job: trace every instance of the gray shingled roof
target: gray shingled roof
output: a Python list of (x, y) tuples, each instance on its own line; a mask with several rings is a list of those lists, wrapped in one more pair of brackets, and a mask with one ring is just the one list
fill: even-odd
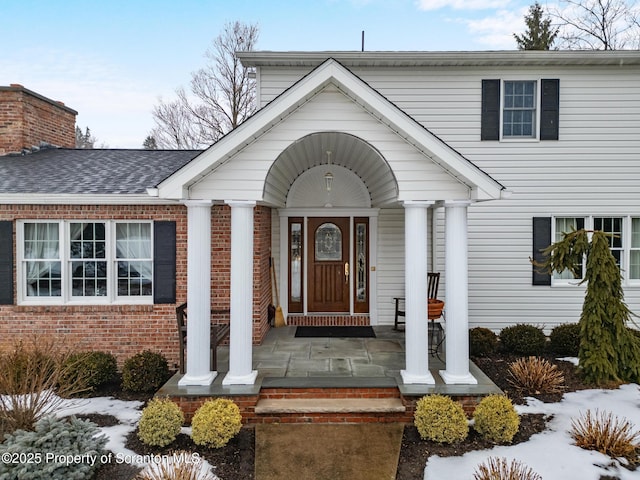
[(24, 155), (16, 155), (0, 156), (0, 193), (11, 194), (144, 194), (147, 188), (157, 186), (161, 181), (186, 164), (201, 152), (200, 150), (176, 150), (76, 149), (49, 148)]

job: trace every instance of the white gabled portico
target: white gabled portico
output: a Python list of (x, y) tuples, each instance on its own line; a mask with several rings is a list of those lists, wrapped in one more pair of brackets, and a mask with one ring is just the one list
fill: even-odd
[[(312, 284), (313, 234), (306, 228), (322, 228), (327, 240), (326, 248), (335, 244), (333, 235), (344, 235), (343, 254), (346, 307), (328, 307), (345, 315), (364, 314), (377, 323), (391, 322), (379, 310), (385, 299), (380, 295), (366, 297), (371, 282), (378, 282), (377, 245), (382, 233), (377, 221), (377, 211), (404, 211), (404, 235), (393, 239), (396, 250), (403, 254), (404, 292), (406, 299), (406, 366), (401, 375), (405, 384), (434, 384), (428, 361), (427, 306), (426, 288), (431, 235), (427, 216), (434, 206), (444, 205), (446, 214), (446, 369), (440, 374), (446, 383), (475, 384), (468, 367), (467, 208), (472, 202), (499, 199), (503, 187), (333, 59), (327, 60), (240, 126), (158, 186), (159, 197), (185, 201), (189, 214), (188, 300), (189, 308), (187, 370), (179, 385), (201, 385), (214, 379), (215, 372), (208, 372), (209, 297), (201, 292), (209, 287), (211, 278), (210, 243), (205, 238), (207, 204), (224, 202), (231, 207), (230, 366), (222, 384), (254, 384), (258, 372), (252, 369), (252, 346), (255, 311), (253, 280), (256, 267), (253, 258), (254, 207), (258, 205), (280, 210), (279, 223), (298, 216), (302, 236), (300, 293), (301, 315), (321, 311), (322, 302), (312, 303), (306, 299)], [(292, 229), (280, 223), (280, 241), (273, 245), (282, 283), (291, 288), (290, 268), (291, 240), (281, 238)], [(330, 167), (334, 187), (325, 189), (323, 177)], [(366, 299), (361, 311), (354, 306), (362, 294)], [(360, 233), (367, 239), (364, 248), (355, 239)], [(332, 152), (330, 166), (326, 153)], [(333, 252), (323, 251), (328, 259)]]

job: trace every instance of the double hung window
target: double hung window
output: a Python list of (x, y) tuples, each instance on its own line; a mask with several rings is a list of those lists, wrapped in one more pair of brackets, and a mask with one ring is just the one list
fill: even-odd
[(531, 81), (504, 81), (504, 90), (502, 120), (502, 134), (503, 138), (536, 138), (536, 113), (537, 101), (536, 96), (537, 82)]
[[(640, 217), (620, 216), (589, 216), (587, 217), (555, 217), (552, 223), (553, 232), (552, 237), (554, 242), (562, 239), (564, 233), (583, 228), (601, 231), (608, 234), (609, 247), (614, 258), (621, 271), (623, 279), (628, 284), (640, 284)], [(560, 274), (554, 272), (553, 279), (553, 284), (574, 284), (584, 277), (585, 260), (584, 258), (581, 265), (576, 266), (576, 270), (579, 274), (579, 279), (575, 278), (570, 272), (566, 271)]]
[(559, 139), (560, 79), (487, 79), (482, 81), (481, 88), (481, 127), (480, 136), (482, 141), (497, 140), (538, 140), (542, 141)]
[(18, 288), (21, 301), (39, 303), (111, 303), (115, 302), (134, 303), (150, 303), (153, 295), (153, 275), (152, 222), (88, 221), (21, 221), (18, 230), (19, 281)]

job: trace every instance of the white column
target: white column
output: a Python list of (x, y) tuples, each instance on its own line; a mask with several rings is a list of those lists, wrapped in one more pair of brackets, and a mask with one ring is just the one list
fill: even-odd
[(468, 310), (468, 232), (467, 217), (468, 201), (445, 202), (445, 243), (446, 303), (445, 307), (446, 317), (446, 338), (445, 342), (446, 358), (446, 369), (439, 372), (442, 378), (446, 384), (477, 384), (477, 380), (469, 373), (469, 347)]
[(210, 304), (211, 262), (211, 201), (201, 200), (189, 200), (184, 202), (187, 207), (188, 236), (187, 255), (187, 305), (188, 303), (186, 373), (178, 382), (178, 386), (197, 385), (211, 385), (218, 372), (210, 372), (210, 324), (211, 308)]
[(428, 241), (427, 214), (428, 207), (434, 202), (404, 202), (405, 212), (405, 319), (406, 369), (401, 371), (402, 380), (406, 384), (435, 384), (434, 379), (428, 369), (428, 325), (427, 278), (428, 268), (427, 263)]
[(254, 208), (257, 202), (251, 201), (226, 201), (231, 208), (231, 261), (230, 304), (230, 336), (229, 359), (229, 371), (223, 380), (223, 385), (252, 385), (256, 381), (257, 371), (252, 369), (253, 299), (253, 262)]

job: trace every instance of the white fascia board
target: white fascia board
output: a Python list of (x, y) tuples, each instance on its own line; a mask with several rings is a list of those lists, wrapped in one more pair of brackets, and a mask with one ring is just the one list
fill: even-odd
[(254, 142), (269, 129), (279, 123), (329, 83), (333, 83), (347, 95), (387, 126), (461, 182), (485, 193), (477, 196), (489, 199), (498, 199), (503, 188), (500, 184), (461, 155), (443, 142), (334, 59), (329, 59), (295, 84), (241, 125), (160, 184), (158, 188), (159, 197), (177, 199), (188, 198), (188, 187), (224, 163), (234, 154)]
[(343, 67), (336, 64), (343, 72), (335, 74), (335, 78), (353, 100), (360, 104), (372, 115), (385, 124), (408, 143), (412, 145), (459, 181), (470, 186), (476, 193), (477, 199), (499, 199), (503, 186), (437, 137), (357, 77)]
[(186, 198), (188, 187), (224, 163), (234, 154), (253, 143), (268, 130), (282, 121), (314, 95), (331, 79), (331, 64), (336, 61), (329, 61), (301, 80), (251, 117), (185, 166), (158, 185), (158, 193), (161, 198), (172, 198), (177, 199)]
[(117, 195), (67, 194), (0, 194), (0, 204), (41, 205), (174, 205), (179, 203), (173, 200), (152, 197), (146, 194), (142, 195), (127, 194)]

